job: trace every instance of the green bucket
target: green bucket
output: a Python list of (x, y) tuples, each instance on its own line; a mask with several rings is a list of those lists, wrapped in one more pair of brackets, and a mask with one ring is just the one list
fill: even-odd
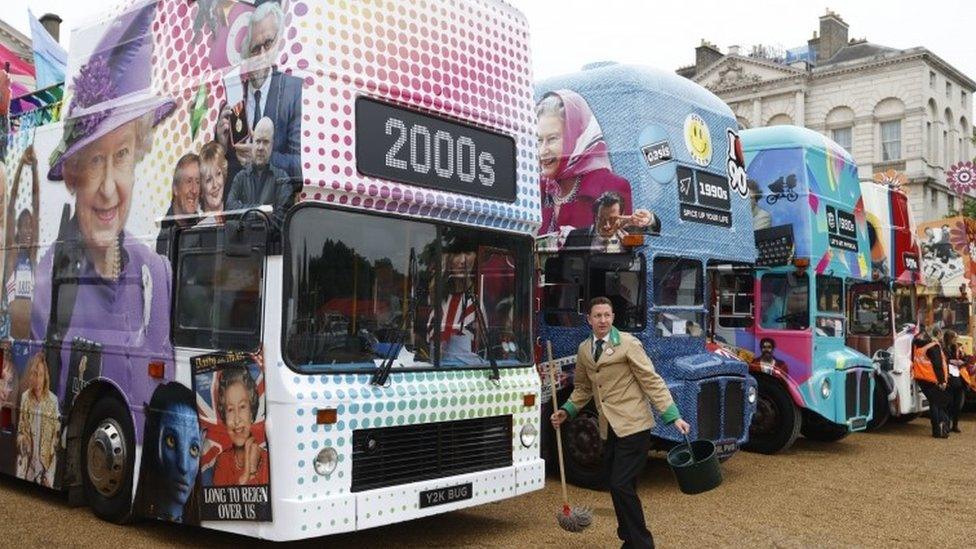
[(705, 492), (714, 489), (722, 483), (722, 475), (714, 445), (711, 441), (705, 440), (690, 441), (685, 436), (685, 443), (677, 445), (668, 452), (667, 461), (675, 475), (680, 489), (683, 493), (691, 495)]

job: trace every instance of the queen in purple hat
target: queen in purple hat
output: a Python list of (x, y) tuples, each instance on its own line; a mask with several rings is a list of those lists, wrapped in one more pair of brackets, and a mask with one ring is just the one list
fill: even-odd
[(126, 229), (136, 178), (136, 167), (151, 149), (154, 127), (174, 110), (174, 100), (157, 96), (150, 92), (152, 40), (151, 29), (156, 2), (151, 2), (114, 18), (88, 59), (71, 81), (72, 96), (61, 142), (51, 155), (48, 180), (63, 181), (74, 200), (63, 208), (58, 238), (39, 263), (31, 314), (31, 340), (44, 342), (52, 372), (64, 378), (75, 347), (101, 350), (101, 377), (109, 378), (124, 391), (131, 404), (148, 402), (151, 386), (145, 380), (147, 362), (163, 360), (167, 377), (172, 376), (172, 348), (169, 336), (171, 275), (170, 264), (145, 244), (150, 235), (131, 235)]

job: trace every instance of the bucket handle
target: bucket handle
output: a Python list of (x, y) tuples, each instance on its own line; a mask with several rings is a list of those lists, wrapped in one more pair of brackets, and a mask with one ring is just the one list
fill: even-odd
[(683, 437), (686, 445), (687, 445), (689, 453), (691, 458), (691, 462), (687, 465), (692, 465), (696, 463), (695, 455), (689, 438), (687, 434), (683, 432)]

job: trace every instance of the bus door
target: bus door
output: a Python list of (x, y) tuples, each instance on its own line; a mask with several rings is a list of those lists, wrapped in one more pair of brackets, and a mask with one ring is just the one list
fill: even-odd
[[(174, 248), (174, 294), (172, 328), (177, 380), (192, 388), (201, 435), (205, 438), (200, 457), (199, 474), (200, 486), (224, 492), (243, 482), (234, 460), (238, 454), (230, 449), (254, 448), (256, 461), (248, 483), (258, 490), (269, 490), (269, 447), (264, 426), (266, 415), (264, 353), (262, 342), (262, 324), (267, 248), (269, 243), (267, 220), (253, 218), (247, 222), (231, 219), (224, 225), (211, 224), (178, 231)], [(256, 505), (248, 515), (228, 514), (224, 506), (208, 503), (200, 508), (200, 520), (235, 518), (271, 521), (270, 505)]]
[[(812, 369), (812, 336), (810, 324), (810, 277), (803, 271), (765, 272), (760, 275), (756, 309), (757, 319), (755, 330), (754, 351), (761, 364), (769, 364), (798, 383), (802, 383), (810, 376)], [(762, 344), (764, 340), (771, 340), (773, 344), (769, 360), (762, 360), (763, 354)]]
[(716, 343), (736, 347), (736, 332), (753, 329), (754, 321), (754, 274), (751, 268), (723, 264), (709, 266), (711, 295), (710, 302), (711, 317), (709, 322), (710, 332)]

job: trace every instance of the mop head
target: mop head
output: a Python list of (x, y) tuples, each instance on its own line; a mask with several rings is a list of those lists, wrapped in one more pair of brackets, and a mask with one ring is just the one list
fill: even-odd
[(571, 509), (568, 505), (564, 505), (562, 512), (557, 513), (557, 519), (561, 528), (567, 531), (577, 533), (582, 531), (592, 524), (592, 510), (586, 507), (573, 506)]

